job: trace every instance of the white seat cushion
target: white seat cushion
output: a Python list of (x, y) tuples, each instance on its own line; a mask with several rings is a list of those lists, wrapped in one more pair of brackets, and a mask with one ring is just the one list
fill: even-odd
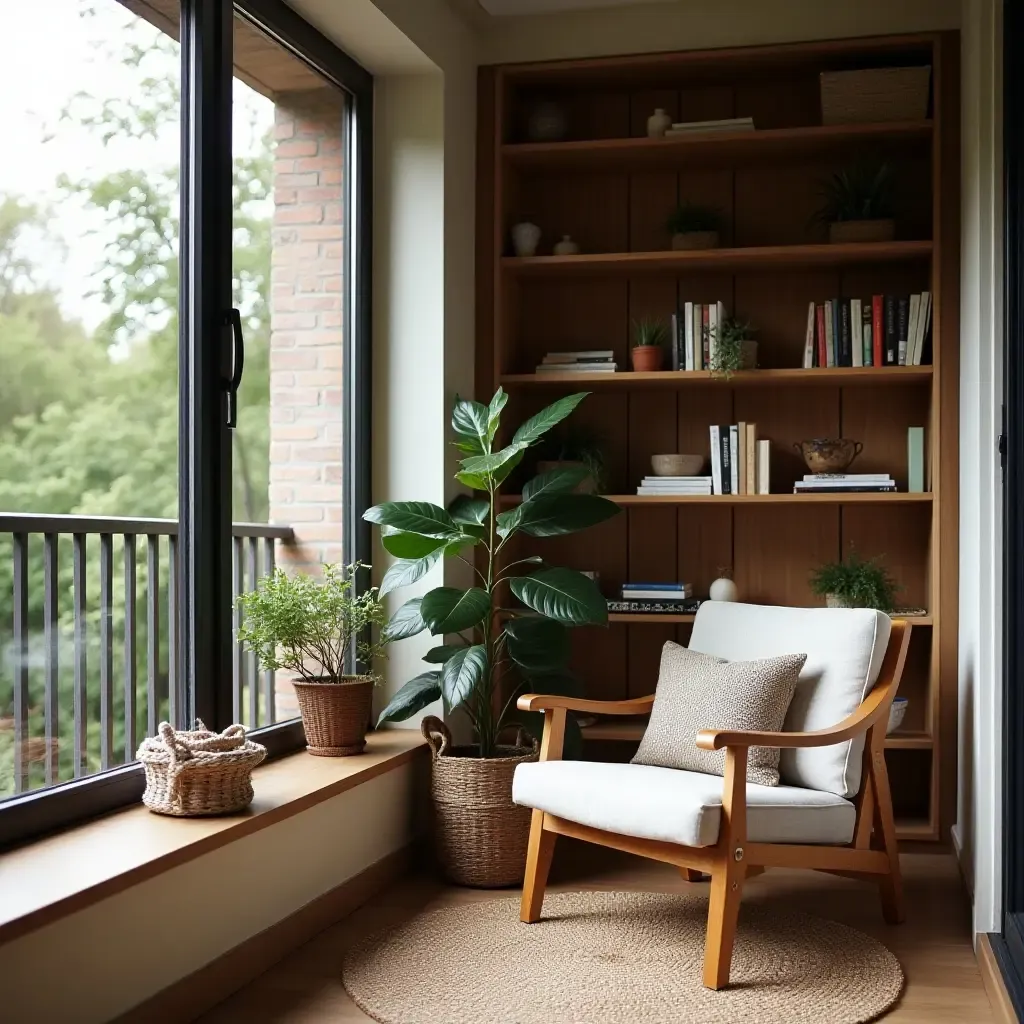
[[(892, 620), (884, 613), (869, 609), (814, 609), (706, 601), (697, 612), (688, 648), (729, 660), (750, 661), (798, 652), (807, 654), (783, 727), (784, 731), (812, 731), (833, 726), (855, 711), (876, 681), (888, 642)], [(779, 767), (782, 784), (814, 789), (844, 797), (854, 797), (860, 789), (864, 736), (829, 747), (782, 750)], [(705, 728), (715, 728), (717, 723), (708, 722)]]
[[(519, 764), (514, 775), (513, 800), (517, 804), (544, 811), (580, 824), (624, 835), (697, 847), (712, 846), (718, 841), (724, 778), (682, 770), (642, 765), (577, 761), (551, 761)], [(750, 841), (773, 843), (840, 844), (851, 842), (855, 823), (855, 805), (844, 799), (821, 791), (785, 786), (765, 786), (747, 783), (747, 828)]]

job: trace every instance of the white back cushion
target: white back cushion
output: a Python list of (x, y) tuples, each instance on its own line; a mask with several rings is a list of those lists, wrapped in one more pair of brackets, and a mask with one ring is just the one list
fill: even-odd
[[(689, 647), (699, 652), (731, 660), (754, 660), (789, 654), (807, 654), (783, 728), (787, 731), (810, 731), (831, 727), (855, 711), (877, 679), (888, 641), (892, 621), (886, 614), (870, 609), (813, 609), (705, 601), (696, 615)], [(780, 772), (782, 785), (806, 787), (848, 798), (857, 795), (861, 782), (864, 736), (829, 747), (782, 750)]]

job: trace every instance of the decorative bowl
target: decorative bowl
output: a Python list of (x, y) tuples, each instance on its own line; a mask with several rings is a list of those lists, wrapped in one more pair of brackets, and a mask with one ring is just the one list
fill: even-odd
[(697, 454), (658, 454), (651, 457), (652, 472), (657, 476), (697, 476), (704, 467), (705, 456)]
[(895, 697), (890, 707), (887, 729), (887, 735), (891, 734), (899, 728), (907, 711), (908, 703), (908, 698), (902, 697)]
[(819, 438), (794, 443), (794, 448), (802, 457), (808, 469), (813, 473), (840, 473), (846, 470), (863, 449), (863, 443), (845, 438), (831, 439)]

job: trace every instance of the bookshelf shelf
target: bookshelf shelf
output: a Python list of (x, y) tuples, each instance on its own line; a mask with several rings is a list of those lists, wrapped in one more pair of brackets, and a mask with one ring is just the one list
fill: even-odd
[[(621, 507), (670, 506), (698, 504), (703, 505), (822, 505), (864, 505), (911, 504), (932, 503), (933, 493), (881, 492), (847, 492), (823, 494), (796, 494), (782, 493), (762, 495), (756, 494), (722, 495), (604, 495)], [(504, 505), (515, 505), (521, 501), (521, 495), (503, 495), (500, 502)]]
[(502, 148), (502, 156), (509, 166), (524, 170), (571, 170), (668, 168), (699, 164), (712, 165), (740, 160), (793, 159), (851, 151), (862, 145), (914, 145), (928, 142), (932, 135), (932, 121), (920, 121), (804, 127), (728, 132), (722, 131), (667, 138), (617, 138), (566, 142), (506, 144)]
[(930, 240), (864, 243), (771, 245), (684, 251), (618, 252), (586, 253), (570, 256), (549, 255), (526, 257), (502, 257), (500, 266), (509, 276), (528, 277), (635, 275), (650, 273), (685, 273), (693, 271), (786, 270), (812, 268), (820, 269), (869, 264), (923, 260), (930, 257), (933, 246)]
[(764, 369), (737, 372), (727, 379), (710, 371), (604, 372), (575, 372), (531, 374), (506, 374), (499, 379), (503, 387), (564, 387), (585, 385), (589, 388), (685, 388), (712, 383), (717, 387), (767, 388), (783, 386), (820, 387), (879, 386), (929, 383), (933, 375), (933, 367), (927, 365), (907, 367), (842, 367), (803, 369), (798, 368)]

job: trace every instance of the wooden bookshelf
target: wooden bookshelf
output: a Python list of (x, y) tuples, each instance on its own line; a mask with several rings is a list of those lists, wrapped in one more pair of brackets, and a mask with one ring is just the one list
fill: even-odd
[[(881, 556), (901, 586), (899, 602), (928, 613), (909, 617), (914, 629), (901, 693), (910, 700), (902, 728), (885, 742), (900, 837), (907, 840), (946, 840), (955, 809), (957, 622), (959, 159), (958, 36), (941, 33), (728, 50), (659, 54), (480, 69), (476, 390), (484, 400), (501, 384), (509, 394), (508, 422), (518, 422), (562, 394), (591, 391), (572, 421), (601, 438), (609, 496), (623, 508), (620, 516), (580, 535), (531, 541), (528, 553), (600, 575), (601, 587), (613, 596), (625, 581), (686, 579), (703, 596), (722, 566), (731, 566), (743, 601), (811, 607), (820, 603), (808, 585), (812, 569), (854, 547), (864, 557)], [(932, 359), (925, 366), (801, 369), (808, 301), (923, 291), (933, 292)], [(686, 301), (723, 303), (758, 329), (758, 368), (723, 378), (704, 372), (629, 372), (629, 324), (642, 317), (668, 318)], [(654, 453), (707, 453), (709, 424), (755, 423), (758, 437), (772, 440), (771, 495), (638, 497), (634, 492)], [(606, 628), (575, 631), (572, 665), (591, 697), (613, 699), (652, 693), (664, 641), (688, 642), (693, 615), (615, 614)], [(933, 66), (929, 115), (920, 121), (822, 126), (817, 77), (824, 70), (909, 64)], [(897, 230), (892, 242), (833, 245), (812, 218), (822, 178), (844, 166), (876, 157), (893, 167)], [(809, 437), (851, 436), (865, 445), (854, 470), (891, 473), (897, 493), (792, 494), (792, 483), (806, 471), (792, 445)], [(716, 206), (725, 214), (720, 249), (672, 252), (663, 224), (680, 200)], [(757, 129), (648, 140), (645, 120), (656, 106), (688, 121), (751, 115)], [(620, 373), (535, 373), (546, 351), (611, 348)], [(528, 143), (523, 126), (537, 97), (563, 105), (570, 130), (564, 142)], [(596, 757), (640, 738), (644, 721), (603, 719), (583, 732)], [(907, 427), (926, 429), (926, 493), (907, 493)], [(543, 228), (541, 244), (534, 257), (513, 256), (509, 228), (526, 218)], [(510, 508), (533, 468), (528, 460), (510, 481), (502, 503)], [(580, 256), (553, 256), (551, 245), (568, 233), (582, 246)]]

